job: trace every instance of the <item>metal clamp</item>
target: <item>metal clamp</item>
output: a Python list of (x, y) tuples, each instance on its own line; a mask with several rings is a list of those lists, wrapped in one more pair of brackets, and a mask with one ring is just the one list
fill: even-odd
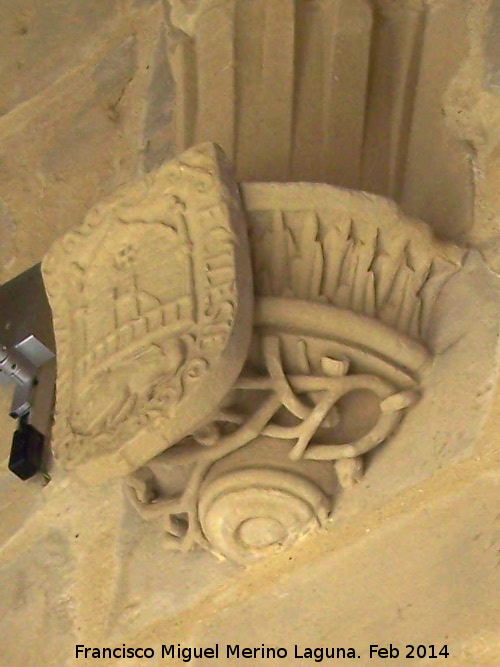
[[(0, 383), (15, 382), (15, 389), (10, 414), (14, 418), (19, 418), (28, 413), (31, 407), (31, 398), (33, 387), (36, 381), (37, 368), (54, 356), (45, 346), (33, 336), (30, 336), (10, 350), (4, 345), (0, 345)], [(35, 354), (30, 354), (31, 350), (37, 350), (41, 352), (40, 358)]]
[(44, 446), (50, 435), (55, 385), (55, 346), (51, 313), (43, 282), (40, 265), (36, 265), (0, 287), (0, 384), (14, 384), (14, 393), (9, 415), (18, 420), (18, 427), (14, 434), (8, 468), (23, 480), (32, 477), (41, 469)]
[(22, 341), (9, 350), (5, 345), (0, 345), (0, 382), (5, 383), (12, 382), (16, 383), (10, 414), (14, 418), (19, 418), (27, 414), (31, 407), (32, 390), (36, 382), (37, 369), (50, 360), (54, 358), (54, 354), (34, 336), (30, 335)]

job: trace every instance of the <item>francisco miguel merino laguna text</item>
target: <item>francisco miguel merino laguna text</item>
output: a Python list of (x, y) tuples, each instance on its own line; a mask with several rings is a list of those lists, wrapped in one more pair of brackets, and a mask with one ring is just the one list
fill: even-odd
[[(267, 647), (263, 644), (259, 647), (242, 647), (238, 644), (221, 646), (217, 644), (212, 647), (189, 647), (171, 644), (161, 646), (161, 658), (176, 658), (184, 662), (188, 662), (193, 659), (208, 658), (246, 658), (250, 659), (263, 658), (287, 658), (288, 650), (283, 647)], [(145, 658), (150, 659), (155, 657), (155, 649), (138, 647), (127, 647), (124, 643), (122, 647), (110, 648), (95, 648), (82, 645), (76, 645), (76, 658)], [(312, 659), (316, 662), (321, 662), (325, 659), (340, 658), (356, 658), (357, 655), (354, 648), (345, 648), (301, 647), (294, 645), (294, 658)], [(156, 653), (160, 653), (159, 649), (156, 649)]]

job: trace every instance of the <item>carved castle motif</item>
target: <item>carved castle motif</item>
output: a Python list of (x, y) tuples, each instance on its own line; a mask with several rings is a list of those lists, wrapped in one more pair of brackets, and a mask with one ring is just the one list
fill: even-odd
[(239, 193), (221, 150), (208, 143), (187, 152), (92, 211), (81, 228), (65, 236), (47, 256), (42, 267), (54, 315), (59, 368), (53, 447), (57, 459), (91, 483), (126, 474), (125, 491), (136, 510), (146, 519), (158, 518), (164, 522), (168, 545), (185, 550), (198, 544), (242, 564), (287, 546), (309, 530), (326, 524), (340, 489), (354, 484), (363, 474), (363, 455), (395, 437), (407, 411), (419, 400), (422, 379), (433, 357), (427, 343), (435, 306), (444, 285), (461, 267), (463, 251), (435, 240), (424, 224), (404, 218), (396, 206), (377, 197), (324, 185), (300, 184), (242, 184)]
[(221, 151), (208, 145), (185, 153), (181, 160), (168, 164), (136, 186), (92, 211), (80, 229), (70, 233), (57, 243), (43, 263), (44, 278), (53, 307), (59, 367), (57, 385), (57, 416), (54, 429), (55, 455), (64, 465), (81, 467), (85, 475), (96, 479), (129, 472), (189, 433), (189, 429), (201, 425), (236, 380), (246, 355), (251, 330), (252, 298), (250, 271), (243, 216), (234, 183), (225, 184), (222, 172), (228, 169)]

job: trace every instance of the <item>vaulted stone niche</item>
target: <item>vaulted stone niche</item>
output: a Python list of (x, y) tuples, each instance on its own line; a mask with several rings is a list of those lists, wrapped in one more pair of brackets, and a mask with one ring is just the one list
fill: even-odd
[(266, 0), (200, 0), (196, 2), (172, 0), (168, 43), (169, 77), (176, 88), (169, 105), (172, 111), (172, 142), (178, 152), (202, 141), (216, 141), (234, 163), (238, 181), (302, 181), (327, 183), (382, 194), (400, 203), (407, 214), (427, 221), (441, 237), (457, 239), (471, 229), (473, 218), (472, 149), (454, 125), (456, 114), (447, 94), (468, 54), (466, 3), (459, 0), (285, 0), (279, 3)]

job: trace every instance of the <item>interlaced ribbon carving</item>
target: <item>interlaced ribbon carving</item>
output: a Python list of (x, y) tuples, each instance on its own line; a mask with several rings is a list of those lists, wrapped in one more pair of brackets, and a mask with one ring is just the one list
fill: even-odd
[[(197, 543), (208, 546), (197, 515), (198, 497), (201, 484), (213, 464), (262, 436), (291, 441), (289, 456), (291, 460), (335, 461), (358, 457), (380, 444), (395, 430), (405, 410), (417, 400), (418, 396), (414, 390), (398, 391), (390, 382), (369, 374), (348, 375), (349, 361), (323, 357), (321, 363), (323, 374), (286, 374), (282, 361), (279, 335), (264, 335), (262, 341), (263, 354), (267, 375), (262, 376), (242, 374), (233, 387), (241, 392), (262, 392), (264, 396), (250, 416), (241, 411), (226, 409), (219, 410), (210, 422), (191, 436), (201, 447), (193, 447), (192, 468), (188, 483), (180, 496), (169, 498), (155, 493), (153, 474), (147, 469), (141, 469), (128, 478), (126, 487), (127, 493), (135, 507), (144, 518), (163, 516), (166, 520), (167, 541), (171, 546), (185, 550)], [(347, 394), (359, 390), (370, 391), (378, 398), (380, 409), (379, 418), (369, 431), (356, 440), (347, 443), (329, 442), (315, 442), (315, 436), (320, 429), (333, 428), (339, 419), (336, 403)], [(284, 410), (296, 422), (292, 425), (283, 425), (274, 420), (278, 412)], [(168, 465), (175, 451), (174, 447), (155, 459)]]

